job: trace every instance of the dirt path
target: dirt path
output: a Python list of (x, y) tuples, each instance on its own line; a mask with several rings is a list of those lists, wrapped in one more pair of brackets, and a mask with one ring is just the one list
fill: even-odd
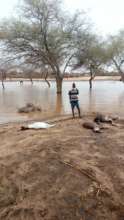
[(86, 120), (86, 116), (81, 119), (56, 120), (56, 127), (46, 130), (32, 130), (20, 131), (20, 124), (9, 124), (0, 127), (0, 220), (81, 220), (124, 220), (124, 131), (124, 122), (118, 122), (118, 127), (112, 126), (100, 134), (94, 134), (91, 130), (87, 130), (82, 127), (82, 122)]

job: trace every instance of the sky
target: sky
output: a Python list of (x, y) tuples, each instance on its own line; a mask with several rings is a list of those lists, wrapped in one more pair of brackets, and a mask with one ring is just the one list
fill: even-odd
[[(124, 28), (124, 0), (64, 0), (65, 7), (72, 12), (76, 10), (77, 9), (86, 11), (89, 17), (94, 25), (96, 32), (101, 35), (105, 36), (109, 34), (115, 34), (120, 30), (118, 29)], [(7, 17), (13, 15), (13, 14), (15, 7), (20, 0), (0, 0), (0, 19), (4, 18), (2, 17)]]

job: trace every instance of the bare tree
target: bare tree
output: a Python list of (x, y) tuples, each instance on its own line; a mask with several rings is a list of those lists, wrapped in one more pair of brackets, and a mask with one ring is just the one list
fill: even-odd
[(121, 30), (118, 34), (114, 36), (110, 36), (107, 40), (106, 47), (106, 55), (108, 60), (108, 64), (112, 67), (111, 68), (115, 67), (115, 68), (120, 75), (121, 77), (121, 81), (123, 81), (124, 83), (124, 30)]
[[(49, 66), (52, 70), (53, 75), (56, 80), (57, 89), (57, 93), (61, 93), (62, 89), (62, 81), (66, 70), (72, 61), (75, 56), (76, 50), (77, 37), (78, 33), (85, 33), (85, 36), (88, 31), (89, 25), (86, 21), (84, 14), (83, 17), (80, 13), (75, 13), (72, 17), (61, 9), (61, 4), (59, 0), (24, 0), (21, 8), (20, 6), (21, 15), (19, 15), (19, 19), (15, 18), (14, 20), (8, 21), (1, 25), (1, 33), (5, 33), (2, 37), (8, 53), (10, 52), (17, 56), (17, 59), (21, 58), (26, 59), (30, 59), (35, 66), (39, 64), (39, 63), (45, 66)], [(81, 15), (83, 18), (81, 20)]]
[[(92, 88), (92, 82), (99, 70), (104, 67), (104, 66), (106, 62), (105, 49), (102, 42), (99, 42), (99, 39), (94, 35), (89, 35), (86, 39), (86, 41), (85, 46), (82, 42), (82, 38), (81, 41), (79, 44), (79, 46), (76, 58), (77, 58), (77, 61), (75, 65), (74, 64), (74, 69), (82, 67), (89, 71), (89, 75), (90, 75), (89, 81), (90, 89)], [(84, 40), (83, 41), (84, 43)]]
[(5, 89), (4, 81), (6, 80), (8, 70), (11, 68), (11, 62), (10, 64), (8, 59), (8, 61), (6, 60), (5, 62), (4, 58), (0, 58), (0, 79), (2, 84), (2, 88)]

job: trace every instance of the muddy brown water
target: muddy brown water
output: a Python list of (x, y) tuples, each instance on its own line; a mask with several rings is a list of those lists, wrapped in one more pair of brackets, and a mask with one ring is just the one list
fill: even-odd
[[(62, 96), (56, 94), (56, 89), (55, 82), (51, 82), (51, 88), (49, 88), (45, 82), (41, 81), (35, 81), (32, 86), (30, 82), (26, 81), (21, 86), (19, 82), (5, 82), (5, 91), (0, 84), (0, 123), (4, 123), (8, 122), (13, 121), (23, 120), (38, 116), (38, 117), (43, 116), (47, 117), (52, 116), (63, 114), (70, 114), (71, 110), (69, 101), (68, 92), (71, 88), (72, 81), (63, 81), (63, 91)], [(89, 90), (89, 83), (86, 81), (77, 81), (76, 84), (78, 89), (80, 93), (79, 97), (81, 110), (82, 114), (85, 112), (103, 112), (115, 114), (119, 115), (124, 116), (124, 83), (117, 81), (96, 81), (94, 82), (92, 91)], [(27, 115), (21, 115), (17, 113), (17, 108), (24, 106), (28, 102), (41, 106), (43, 112), (36, 114), (38, 113)]]

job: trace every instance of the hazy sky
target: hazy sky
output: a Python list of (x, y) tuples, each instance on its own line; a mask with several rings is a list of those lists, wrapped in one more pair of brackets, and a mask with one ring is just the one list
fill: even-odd
[[(101, 34), (105, 35), (111, 33), (116, 33), (120, 28), (124, 28), (124, 0), (64, 0), (66, 8), (72, 11), (78, 9), (82, 9), (87, 11), (89, 16), (96, 27), (97, 30), (99, 34)], [(0, 19), (3, 17), (8, 17), (8, 16), (13, 14), (12, 11), (13, 7), (15, 7), (15, 6), (19, 0), (0, 0)]]

